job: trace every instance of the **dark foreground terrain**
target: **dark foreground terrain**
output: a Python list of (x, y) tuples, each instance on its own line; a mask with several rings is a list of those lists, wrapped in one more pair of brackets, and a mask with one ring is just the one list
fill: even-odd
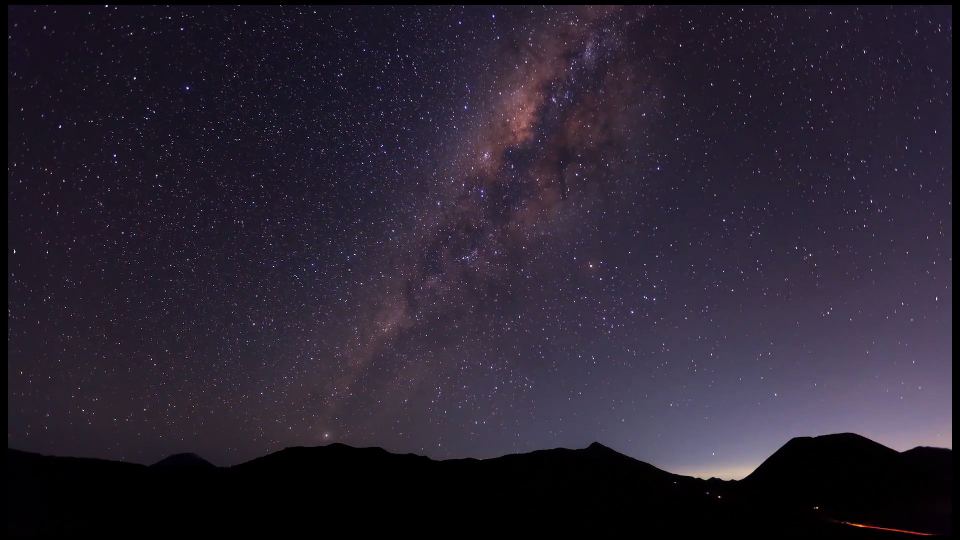
[(290, 448), (229, 468), (217, 468), (192, 453), (172, 456), (150, 467), (120, 462), (44, 456), (8, 449), (8, 534), (29, 535), (43, 534), (201, 537), (323, 535), (335, 534), (445, 536), (508, 535), (533, 534), (537, 537), (585, 535), (590, 537), (626, 534), (643, 538), (679, 537), (716, 538), (908, 537), (908, 534), (850, 526), (846, 522), (931, 533), (950, 534), (952, 510), (952, 450), (922, 447), (900, 453), (855, 434), (792, 439), (743, 481), (702, 480), (668, 473), (597, 444), (581, 450), (555, 449), (484, 460), (471, 459), (436, 461), (421, 456), (392, 454), (378, 448), (354, 448), (340, 444)]

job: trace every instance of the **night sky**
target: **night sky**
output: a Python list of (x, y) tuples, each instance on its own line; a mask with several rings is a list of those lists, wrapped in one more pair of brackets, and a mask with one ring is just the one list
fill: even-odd
[(152, 463), (173, 452), (195, 452), (221, 466), (234, 464), (289, 446), (341, 442), (439, 458), (492, 456), (598, 442), (674, 473), (741, 478), (793, 436), (852, 431), (901, 451), (919, 445), (952, 446), (952, 8), (264, 8), (100, 7), (8, 9), (8, 446), (36, 452)]

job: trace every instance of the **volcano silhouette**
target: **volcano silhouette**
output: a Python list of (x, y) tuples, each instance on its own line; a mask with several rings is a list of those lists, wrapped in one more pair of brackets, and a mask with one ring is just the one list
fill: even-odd
[(150, 535), (222, 536), (331, 534), (500, 535), (530, 534), (544, 536), (645, 534), (654, 537), (757, 537), (796, 538), (900, 535), (896, 533), (848, 526), (845, 522), (942, 534), (952, 532), (951, 449), (917, 448), (901, 453), (853, 433), (791, 439), (743, 481), (704, 480), (670, 473), (597, 443), (582, 449), (549, 449), (488, 459), (435, 460), (412, 454), (394, 454), (379, 448), (355, 448), (339, 443), (316, 447), (291, 447), (229, 468), (218, 468), (194, 454), (176, 454), (150, 466), (100, 460), (44, 456), (8, 449), (8, 534), (78, 534), (128, 537)]

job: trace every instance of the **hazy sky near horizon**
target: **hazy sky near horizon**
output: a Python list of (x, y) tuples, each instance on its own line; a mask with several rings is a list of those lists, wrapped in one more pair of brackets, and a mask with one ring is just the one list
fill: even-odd
[(674, 473), (740, 478), (792, 437), (853, 431), (901, 451), (919, 445), (952, 447), (952, 8), (388, 7), (110, 7), (8, 7), (8, 446), (30, 451), (151, 463), (175, 452), (193, 451), (222, 466), (291, 446), (340, 442), (442, 458), (476, 457), (600, 443)]

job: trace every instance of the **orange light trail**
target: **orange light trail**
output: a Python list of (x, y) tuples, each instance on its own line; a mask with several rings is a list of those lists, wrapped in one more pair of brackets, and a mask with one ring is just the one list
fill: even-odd
[(892, 528), (888, 528), (855, 523), (843, 521), (839, 521), (833, 520), (839, 523), (861, 528), (865, 528), (888, 531), (908, 534), (926, 536), (933, 536), (933, 533), (927, 533), (904, 530)]

